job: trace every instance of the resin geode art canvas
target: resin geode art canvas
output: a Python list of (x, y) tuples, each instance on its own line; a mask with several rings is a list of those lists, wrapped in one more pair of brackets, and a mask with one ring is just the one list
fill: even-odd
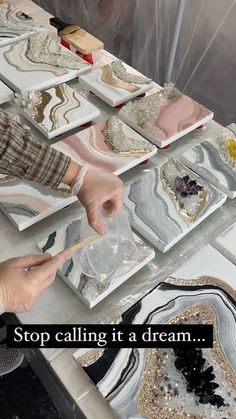
[(189, 97), (180, 92), (171, 82), (155, 93), (142, 99), (136, 100), (127, 104), (120, 110), (119, 114), (120, 118), (133, 128), (142, 134), (142, 135), (161, 148), (166, 146), (213, 118), (213, 112), (206, 108)]
[(226, 199), (226, 195), (222, 192), (201, 178), (185, 166), (175, 159), (171, 158), (157, 168), (147, 170), (125, 185), (125, 205), (130, 214), (130, 220), (133, 227), (163, 252), (169, 249), (202, 221), (206, 218), (224, 203)]
[(119, 60), (116, 60), (111, 63), (105, 65), (100, 68), (93, 71), (91, 73), (81, 77), (81, 82), (93, 93), (113, 107), (117, 106), (142, 94), (149, 90), (153, 87), (153, 82), (149, 79), (126, 64)]
[(23, 12), (18, 10), (14, 6), (7, 4), (0, 4), (0, 47), (14, 43), (38, 33), (44, 31), (45, 29), (44, 27), (38, 24), (29, 16)]
[(156, 147), (151, 144), (130, 128), (116, 117), (112, 116), (106, 120), (90, 127), (54, 144), (53, 148), (62, 152), (70, 157), (79, 164), (84, 164), (85, 162), (94, 168), (108, 170), (118, 175), (146, 160), (153, 156), (157, 151)]
[[(168, 348), (142, 349), (136, 348), (77, 350), (74, 356), (120, 419), (181, 419), (186, 418), (193, 419), (224, 418), (231, 419), (235, 418), (236, 382), (235, 378), (236, 370), (236, 315), (235, 288), (231, 287), (235, 283), (236, 273), (236, 267), (208, 245), (200, 254), (191, 259), (169, 278), (135, 304), (117, 321), (121, 324), (143, 324), (147, 325), (164, 324), (213, 324), (213, 348), (174, 349)], [(216, 270), (214, 263), (219, 260)]]
[(49, 89), (38, 92), (28, 92), (20, 94), (16, 94), (16, 102), (23, 112), (25, 117), (49, 139), (59, 135), (79, 126), (92, 121), (100, 115), (100, 111), (81, 95), (64, 83)]
[(11, 89), (7, 88), (9, 87), (4, 84), (4, 83), (0, 81), (0, 105), (6, 102), (8, 102), (14, 99), (14, 94)]
[(224, 192), (231, 198), (236, 197), (236, 137), (233, 132), (228, 129), (225, 129), (212, 134), (199, 144), (186, 151), (181, 158), (184, 162), (187, 165), (200, 175), (208, 180)]
[[(98, 283), (95, 279), (82, 273), (76, 254), (72, 255), (71, 259), (65, 262), (63, 266), (59, 270), (59, 274), (62, 278), (73, 290), (88, 307), (92, 308), (138, 271), (152, 260), (155, 256), (154, 250), (143, 242), (138, 236), (134, 235), (134, 237), (138, 252), (138, 260), (127, 273), (123, 274), (118, 272), (122, 272), (122, 268), (118, 267), (114, 274), (114, 278), (110, 277), (102, 282)], [(60, 229), (52, 233), (44, 240), (38, 243), (38, 247), (44, 252), (48, 251), (53, 255), (74, 244), (79, 240), (80, 228), (80, 219), (75, 219)]]
[(47, 33), (41, 33), (18, 43), (0, 48), (0, 77), (5, 81), (16, 91), (37, 91), (54, 86), (72, 79), (89, 70), (91, 66), (84, 60), (61, 45), (54, 39), (50, 37)]
[(63, 208), (69, 205), (77, 200), (77, 197), (71, 195), (70, 189), (64, 184), (59, 185), (57, 188), (51, 189), (35, 183), (16, 179), (6, 176), (0, 178), (0, 208), (11, 221), (12, 221), (19, 231), (23, 230)]

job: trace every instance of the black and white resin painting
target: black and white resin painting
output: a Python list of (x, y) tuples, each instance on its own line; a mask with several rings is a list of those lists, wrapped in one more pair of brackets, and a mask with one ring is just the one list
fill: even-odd
[(178, 161), (172, 158), (153, 169), (146, 170), (125, 185), (124, 198), (125, 206), (130, 215), (131, 225), (162, 252), (166, 252), (168, 250), (201, 222), (205, 219), (225, 202), (226, 198), (225, 194), (200, 177)]
[(181, 158), (184, 163), (201, 176), (206, 179), (218, 188), (228, 195), (228, 197), (232, 199), (236, 197), (236, 130), (230, 129), (229, 127), (226, 129), (218, 130), (203, 141), (186, 151)]
[[(122, 267), (118, 267), (118, 268), (111, 277), (102, 284), (97, 282), (94, 278), (88, 276), (82, 273), (80, 267), (78, 254), (73, 254), (71, 258), (63, 264), (62, 268), (58, 272), (61, 277), (90, 309), (100, 302), (107, 296), (133, 275), (150, 262), (155, 256), (154, 250), (143, 242), (137, 235), (134, 235), (135, 242), (138, 252), (138, 260), (127, 273), (122, 273)], [(75, 219), (60, 229), (52, 233), (46, 238), (38, 243), (38, 247), (44, 252), (48, 251), (53, 255), (73, 245), (79, 241), (81, 219)]]
[(144, 297), (123, 314), (119, 322), (125, 324), (214, 324), (213, 349), (199, 348), (181, 350), (165, 349), (109, 349), (77, 350), (74, 355), (75, 359), (82, 365), (85, 371), (120, 419), (177, 419), (188, 418), (193, 419), (224, 418), (231, 419), (235, 418), (236, 384), (235, 376), (236, 370), (236, 305), (235, 301), (236, 275), (236, 267), (210, 246), (206, 246), (198, 253), (162, 283)]

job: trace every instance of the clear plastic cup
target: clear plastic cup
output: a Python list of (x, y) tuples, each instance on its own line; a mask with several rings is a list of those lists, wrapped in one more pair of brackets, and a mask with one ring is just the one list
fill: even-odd
[[(120, 214), (115, 214), (111, 216), (104, 216), (103, 221), (105, 226), (106, 234), (102, 236), (97, 240), (78, 252), (78, 263), (80, 264), (81, 270), (87, 276), (94, 278), (94, 280), (101, 285), (106, 283), (112, 278), (118, 277), (125, 274), (130, 271), (137, 262), (138, 258), (138, 254), (127, 214), (124, 211)], [(89, 226), (86, 215), (85, 213), (81, 221), (80, 235), (80, 241), (88, 238), (94, 234), (94, 230)]]

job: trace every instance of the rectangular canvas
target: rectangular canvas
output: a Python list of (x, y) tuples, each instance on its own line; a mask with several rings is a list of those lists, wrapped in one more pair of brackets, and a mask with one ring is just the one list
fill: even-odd
[(116, 60), (111, 63), (103, 66), (80, 78), (81, 83), (85, 85), (89, 90), (111, 106), (114, 107), (119, 105), (145, 93), (153, 87), (153, 82), (149, 79), (126, 64), (119, 60)]
[[(116, 270), (116, 277), (111, 279), (103, 284), (97, 284), (94, 279), (82, 273), (75, 254), (67, 261), (64, 264), (58, 273), (61, 277), (73, 290), (88, 307), (92, 308), (101, 301), (123, 283), (126, 281), (154, 258), (155, 254), (154, 250), (143, 242), (138, 236), (134, 235), (134, 236), (138, 251), (138, 261), (128, 273), (119, 275)], [(63, 250), (76, 243), (79, 239), (80, 223), (80, 219), (75, 219), (57, 231), (50, 234), (46, 239), (41, 241), (38, 246), (43, 252), (47, 251), (54, 255)]]
[(2, 177), (0, 181), (0, 208), (8, 217), (12, 221), (19, 231), (23, 230), (43, 219), (76, 201), (77, 197), (71, 195), (70, 190), (66, 185), (61, 184), (58, 188), (50, 189), (38, 184), (31, 182), (6, 177)]
[(11, 89), (7, 88), (9, 87), (4, 84), (4, 83), (0, 81), (0, 105), (6, 102), (8, 102), (14, 99), (14, 94)]
[(70, 157), (79, 164), (84, 164), (85, 162), (94, 168), (108, 170), (118, 175), (146, 160), (153, 156), (157, 151), (156, 147), (151, 144), (130, 128), (116, 117), (109, 117), (107, 121), (101, 122), (54, 144), (53, 148), (62, 152)]
[[(213, 245), (215, 248), (236, 265), (236, 222), (235, 222), (230, 226), (214, 240)], [(236, 278), (235, 281), (236, 283)]]
[(236, 138), (233, 132), (229, 129), (225, 129), (212, 134), (199, 144), (191, 148), (184, 153), (181, 158), (185, 164), (191, 168), (200, 175), (227, 194), (229, 198), (233, 199), (236, 195)]
[(44, 27), (38, 24), (31, 17), (27, 15), (23, 12), (17, 9), (12, 5), (5, 3), (0, 5), (0, 47), (8, 45), (14, 43), (18, 42), (24, 39), (46, 30)]
[(100, 115), (100, 111), (81, 95), (66, 84), (64, 83), (43, 91), (18, 94), (16, 101), (27, 119), (49, 139), (53, 138), (68, 131), (91, 121)]
[(178, 161), (172, 158), (158, 167), (144, 172), (141, 176), (137, 176), (133, 181), (129, 182), (125, 185), (125, 205), (130, 214), (130, 219), (132, 226), (152, 243), (161, 251), (165, 252), (169, 249), (224, 203), (226, 199), (226, 195), (200, 177)]
[(18, 43), (0, 48), (0, 60), (1, 64), (0, 71), (0, 78), (8, 84), (15, 91), (37, 91), (51, 87), (62, 83), (77, 77), (81, 74), (88, 71), (91, 67), (87, 62), (61, 45), (54, 39), (50, 37), (47, 33), (41, 33)]
[[(214, 341), (213, 348), (160, 348), (146, 349), (134, 348), (101, 348), (91, 350), (79, 349), (74, 353), (74, 357), (83, 368), (110, 406), (120, 419), (135, 418), (141, 419), (206, 418), (222, 419), (235, 416), (235, 395), (236, 347), (235, 343), (236, 329), (235, 287), (236, 267), (210, 246), (207, 246), (189, 260), (169, 278), (141, 299), (123, 314), (117, 323), (132, 325), (143, 324), (147, 326), (163, 324), (213, 324), (214, 330)], [(150, 340), (154, 341), (155, 337), (151, 335)]]
[(119, 112), (119, 117), (149, 140), (161, 148), (166, 146), (188, 133), (192, 131), (213, 118), (213, 112), (203, 106), (189, 97), (180, 92), (171, 82), (156, 93), (141, 99), (126, 104)]

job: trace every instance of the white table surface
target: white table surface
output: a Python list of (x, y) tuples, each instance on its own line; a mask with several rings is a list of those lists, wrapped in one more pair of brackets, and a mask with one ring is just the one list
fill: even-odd
[[(39, 299), (30, 312), (17, 315), (19, 321), (24, 324), (35, 323), (69, 324), (110, 323), (118, 317), (150, 290), (175, 270), (187, 259), (205, 245), (212, 242), (218, 234), (231, 224), (236, 217), (236, 200), (227, 200), (223, 207), (218, 210), (168, 252), (163, 254), (156, 250), (156, 259), (121, 286), (93, 309), (89, 310), (63, 281), (58, 276), (54, 283)], [(101, 419), (109, 419), (115, 417), (110, 408), (83, 371), (73, 358), (74, 349), (45, 349), (40, 351), (45, 364), (63, 384), (63, 389), (71, 396), (73, 410), (76, 404), (88, 419), (95, 419), (99, 410)], [(0, 261), (16, 256), (37, 252), (36, 243), (43, 239), (66, 221), (72, 219), (74, 214), (79, 212), (81, 207), (76, 203), (69, 208), (61, 211), (22, 232), (18, 232), (6, 217), (0, 212)], [(203, 140), (207, 132), (213, 130), (222, 128), (214, 120), (207, 125), (205, 131), (189, 134), (170, 146), (168, 150), (159, 151), (147, 164), (132, 169), (121, 177), (123, 181), (131, 179), (136, 175), (147, 169), (158, 165), (167, 158), (173, 155), (182, 154), (185, 150)], [(50, 15), (29, 0), (10, 0), (18, 8), (31, 15), (41, 23), (47, 23)], [(89, 100), (101, 109), (100, 121), (106, 116), (117, 111), (111, 108), (99, 99), (90, 95), (83, 90), (77, 81), (68, 83), (81, 93), (89, 96)], [(94, 53), (95, 67), (103, 65), (112, 60), (112, 55), (104, 50)], [(52, 140), (48, 140), (32, 126), (31, 132), (38, 138), (51, 144)], [(1, 108), (14, 114), (17, 113), (13, 104), (4, 104)], [(74, 412), (66, 417), (79, 418), (78, 413)], [(21, 119), (25, 124), (30, 125), (28, 121)]]

